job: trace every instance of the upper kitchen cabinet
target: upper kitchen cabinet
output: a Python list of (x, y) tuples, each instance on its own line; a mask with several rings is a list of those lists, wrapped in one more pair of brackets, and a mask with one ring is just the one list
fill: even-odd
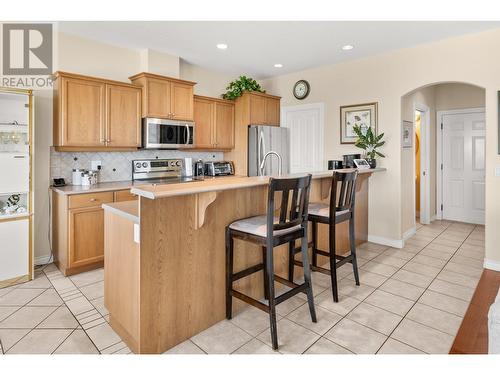
[(54, 145), (57, 151), (69, 151), (114, 150), (135, 149), (141, 146), (141, 88), (125, 83), (61, 72), (57, 72), (55, 76), (54, 93)]
[(130, 77), (131, 82), (136, 85), (142, 87), (142, 117), (148, 117), (190, 121), (194, 121), (194, 88), (195, 82), (186, 81), (154, 74), (144, 72)]
[(280, 126), (280, 97), (258, 92), (245, 92), (243, 95), (235, 100), (235, 109), (234, 148), (223, 155), (226, 160), (232, 160), (234, 164), (236, 174), (246, 176), (248, 173), (248, 125), (257, 125)]
[(262, 93), (253, 92), (251, 93), (246, 93), (242, 96), (240, 101), (245, 101), (245, 96), (248, 103), (248, 107), (250, 120), (250, 123), (256, 125), (261, 125), (280, 126), (280, 97)]
[(194, 96), (194, 118), (196, 130), (195, 143), (195, 149), (228, 150), (234, 148), (234, 102), (215, 98), (200, 96)]

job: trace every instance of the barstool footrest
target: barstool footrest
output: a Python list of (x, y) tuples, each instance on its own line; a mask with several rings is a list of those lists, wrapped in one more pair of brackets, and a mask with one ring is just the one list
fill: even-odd
[(255, 265), (243, 270), (233, 274), (232, 279), (234, 281), (235, 281), (250, 275), (264, 269), (264, 265), (265, 264), (262, 263)]
[(306, 292), (308, 285), (304, 283), (280, 295), (275, 298), (276, 304), (277, 305), (286, 300), (301, 292)]
[(237, 291), (233, 289), (231, 289), (230, 293), (232, 294), (230, 295), (241, 300), (267, 313), (270, 311), (269, 306), (255, 299)]

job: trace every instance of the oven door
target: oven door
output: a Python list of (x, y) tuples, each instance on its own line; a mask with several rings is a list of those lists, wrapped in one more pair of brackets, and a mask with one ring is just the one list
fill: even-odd
[(194, 147), (194, 123), (190, 122), (183, 122), (161, 119), (145, 118), (143, 124), (143, 147), (153, 149), (174, 149)]

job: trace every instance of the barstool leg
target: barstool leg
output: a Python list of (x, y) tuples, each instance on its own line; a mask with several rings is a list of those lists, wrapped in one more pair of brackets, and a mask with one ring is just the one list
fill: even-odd
[(289, 242), (289, 257), (288, 280), (291, 282), (293, 282), (294, 276), (294, 270), (295, 250), (295, 240)]
[(317, 239), (318, 223), (315, 221), (313, 221), (312, 224), (312, 244), (313, 242), (312, 251), (312, 265), (316, 267), (317, 267)]
[(268, 274), (266, 266), (267, 261), (266, 254), (266, 247), (264, 246), (262, 246), (262, 261), (264, 265), (263, 272), (264, 295), (264, 296), (266, 300), (269, 300), (268, 278)]
[(226, 318), (231, 320), (232, 316), (232, 295), (231, 295), (233, 280), (232, 281), (233, 275), (233, 250), (234, 242), (230, 228), (226, 228)]
[(304, 278), (305, 282), (308, 286), (307, 291), (307, 297), (311, 318), (314, 323), (318, 322), (317, 321), (316, 314), (314, 305), (312, 285), (311, 274), (311, 270), (309, 264), (308, 256), (308, 252), (307, 235), (301, 239), (301, 249), (303, 262)]
[(276, 315), (276, 306), (274, 286), (274, 276), (273, 253), (273, 249), (272, 245), (268, 240), (268, 245), (266, 250), (266, 262), (265, 266), (267, 270), (268, 282), (268, 291), (269, 305), (270, 327), (273, 350), (278, 350), (278, 343)]
[(331, 282), (334, 302), (338, 302), (338, 289), (337, 285), (336, 258), (336, 237), (335, 223), (330, 223), (329, 244), (329, 249), (330, 257), (329, 255), (330, 264), (330, 268)]
[(350, 247), (352, 259), (352, 263), (353, 269), (356, 285), (360, 286), (358, 269), (357, 262), (356, 249), (355, 240), (355, 236), (354, 217), (350, 217), (352, 218), (349, 221), (349, 237)]

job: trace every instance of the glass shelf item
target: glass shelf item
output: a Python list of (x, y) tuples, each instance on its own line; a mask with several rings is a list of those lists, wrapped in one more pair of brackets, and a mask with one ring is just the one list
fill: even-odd
[(30, 212), (29, 211), (29, 193), (25, 192), (14, 194), (4, 194), (0, 195), (0, 219), (22, 216), (28, 216)]
[(29, 124), (29, 99), (25, 94), (9, 93), (0, 93), (0, 152), (18, 152), (29, 153), (30, 136), (28, 122)]

